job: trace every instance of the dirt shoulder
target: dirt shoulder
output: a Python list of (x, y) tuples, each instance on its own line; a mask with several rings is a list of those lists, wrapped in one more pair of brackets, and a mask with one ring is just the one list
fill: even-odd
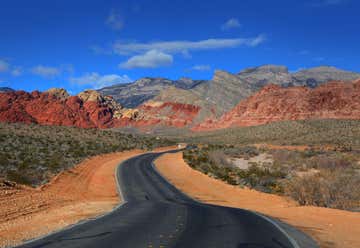
[(182, 158), (182, 152), (172, 154), (165, 154), (155, 161), (156, 166), (161, 173), (172, 183), (178, 188), (190, 196), (203, 202), (225, 206), (234, 207), (252, 210), (280, 219), (302, 230), (314, 238), (323, 247), (334, 247), (345, 248), (360, 247), (360, 213), (351, 212), (333, 209), (305, 206), (299, 206), (293, 201), (284, 197), (263, 193), (253, 190), (240, 188), (236, 186), (229, 185), (219, 180), (211, 178), (200, 172), (193, 169), (186, 164)]
[[(72, 169), (59, 174), (49, 183), (36, 189), (18, 185), (14, 187), (5, 185), (0, 186), (0, 247), (12, 246), (20, 243), (25, 240), (31, 239), (65, 227), (81, 220), (97, 216), (110, 211), (122, 201), (118, 196), (115, 177), (115, 169), (122, 161), (145, 152), (141, 150), (127, 151), (97, 156), (87, 159)], [(161, 148), (154, 151), (163, 151), (175, 148), (173, 147)]]

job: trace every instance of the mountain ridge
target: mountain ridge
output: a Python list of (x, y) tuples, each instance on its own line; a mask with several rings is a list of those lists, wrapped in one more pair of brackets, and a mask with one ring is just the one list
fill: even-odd
[[(300, 70), (296, 72), (290, 72), (286, 66), (269, 64), (260, 66), (246, 68), (237, 73), (232, 73), (222, 70), (215, 70), (212, 80), (194, 80), (186, 78), (182, 78), (178, 80), (172, 80), (164, 78), (154, 78), (146, 77), (124, 85), (115, 85), (98, 90), (101, 94), (110, 95), (118, 102), (122, 105), (129, 108), (134, 108), (150, 100), (158, 100), (172, 102), (186, 104), (192, 101), (191, 98), (198, 98), (198, 107), (206, 108), (206, 112), (213, 112), (214, 116), (218, 117), (230, 110), (240, 101), (244, 99), (260, 89), (267, 84), (271, 83), (287, 87), (294, 86), (307, 86), (313, 88), (330, 80), (349, 81), (360, 78), (360, 73), (353, 72), (340, 69), (330, 66), (322, 66), (305, 69)], [(189, 99), (185, 98), (189, 95)]]

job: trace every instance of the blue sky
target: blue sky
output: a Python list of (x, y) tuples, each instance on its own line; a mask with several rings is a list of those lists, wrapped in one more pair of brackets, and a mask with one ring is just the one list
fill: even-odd
[(180, 0), (101, 1), (65, 0), (3, 0), (0, 9), (0, 85), (30, 91), (37, 89), (45, 90), (51, 87), (64, 87), (72, 93), (76, 93), (86, 88), (98, 88), (102, 86), (132, 81), (144, 76), (161, 77), (176, 79), (183, 76), (198, 79), (210, 79), (215, 69), (221, 69), (236, 73), (246, 67), (268, 64), (280, 64), (288, 66), (290, 70), (295, 71), (299, 69), (322, 65), (330, 65), (353, 71), (360, 71), (359, 57), (360, 53), (359, 16), (360, 2), (353, 0), (306, 0), (302, 1), (288, 0), (218, 0), (206, 1), (194, 0), (190, 1)]

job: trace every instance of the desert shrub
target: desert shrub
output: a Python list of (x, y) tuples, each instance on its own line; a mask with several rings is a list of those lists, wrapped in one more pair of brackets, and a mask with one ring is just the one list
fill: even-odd
[(325, 169), (332, 170), (351, 167), (350, 166), (353, 164), (349, 160), (341, 156), (337, 156), (336, 154), (321, 154), (321, 155), (313, 157), (308, 161), (308, 166), (312, 168), (319, 169)]
[(147, 136), (138, 136), (112, 131), (93, 129), (83, 129), (71, 127), (51, 126), (0, 123), (0, 177), (4, 179), (35, 186), (45, 183), (54, 175), (66, 169), (70, 168), (87, 157), (100, 154), (139, 148), (153, 149), (154, 147), (163, 146), (174, 144), (174, 142), (166, 139), (157, 139)]
[(246, 159), (259, 155), (259, 151), (256, 147), (252, 146), (240, 146), (234, 147), (233, 145), (233, 147), (225, 149), (225, 154), (231, 156), (238, 157), (242, 157)]
[(24, 173), (16, 171), (8, 171), (6, 177), (7, 175), (6, 179), (12, 181), (23, 184), (31, 185), (32, 181), (26, 173)]
[(234, 144), (240, 144), (244, 145), (249, 144), (264, 143), (268, 143), (280, 145), (329, 145), (327, 144), (335, 145), (338, 151), (345, 152), (355, 150), (360, 147), (360, 120), (330, 120), (309, 120), (276, 122), (264, 125), (248, 127), (231, 128), (208, 132), (191, 133), (186, 136), (182, 135), (181, 140), (190, 143)]
[(283, 188), (281, 180), (285, 178), (287, 174), (277, 169), (274, 170), (270, 168), (265, 168), (258, 165), (254, 163), (248, 169), (244, 170), (239, 170), (238, 173), (239, 178), (241, 178), (241, 184), (258, 190), (263, 192), (272, 193), (283, 193)]
[(294, 177), (287, 182), (285, 189), (285, 193), (289, 196), (298, 201), (300, 205), (311, 205), (349, 210), (360, 209), (360, 175), (353, 171), (337, 169), (338, 170), (327, 170), (313, 175), (309, 175), (301, 177)]
[(209, 155), (209, 161), (213, 164), (218, 166), (219, 167), (231, 167), (233, 166), (230, 161), (229, 163), (228, 157), (225, 155), (224, 151), (220, 150), (217, 150), (209, 152), (208, 157)]

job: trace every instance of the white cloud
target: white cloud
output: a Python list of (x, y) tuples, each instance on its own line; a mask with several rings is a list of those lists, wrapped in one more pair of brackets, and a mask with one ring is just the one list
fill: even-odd
[(12, 67), (11, 74), (14, 76), (20, 76), (23, 72), (23, 71), (22, 67), (14, 67), (13, 69)]
[(112, 85), (126, 83), (133, 81), (126, 75), (119, 75), (115, 74), (101, 75), (100, 74), (96, 72), (91, 72), (93, 73), (88, 73), (80, 77), (72, 77), (69, 79), (71, 83), (83, 86), (90, 86), (93, 88), (97, 89)]
[(319, 62), (326, 60), (324, 57), (314, 57), (313, 60)]
[(202, 71), (208, 71), (212, 68), (211, 67), (210, 65), (196, 65), (192, 67), (191, 70)]
[(311, 3), (311, 5), (315, 7), (330, 6), (338, 5), (343, 4), (349, 1), (350, 0), (317, 0)]
[(239, 19), (233, 18), (230, 19), (221, 26), (222, 31), (223, 30), (227, 30), (236, 28), (240, 28), (242, 26), (238, 20)]
[(122, 68), (130, 69), (135, 68), (154, 68), (164, 66), (168, 66), (172, 64), (173, 63), (173, 59), (172, 55), (167, 54), (163, 52), (156, 50), (151, 50), (149, 51), (148, 51), (144, 54), (140, 55), (136, 55), (130, 58), (125, 62), (119, 65)]
[(324, 0), (321, 2), (325, 5), (336, 5), (341, 4), (345, 2), (345, 0)]
[(306, 55), (310, 54), (310, 51), (308, 50), (302, 50), (297, 53), (300, 55)]
[(108, 17), (107, 16), (106, 24), (110, 27), (115, 30), (121, 30), (123, 28), (124, 24), (124, 22), (122, 17), (117, 11), (113, 10), (111, 10), (111, 11)]
[(168, 53), (173, 54), (178, 53), (182, 53), (194, 50), (210, 50), (226, 48), (233, 48), (237, 47), (242, 46), (254, 47), (264, 42), (266, 38), (264, 35), (258, 35), (257, 37), (249, 38), (220, 39), (209, 39), (197, 41), (165, 41), (161, 42), (141, 43), (132, 43), (116, 42), (113, 46), (114, 52), (121, 55), (138, 54), (147, 52), (151, 50), (156, 50), (160, 52)]
[(10, 69), (10, 65), (4, 60), (0, 60), (0, 72), (6, 72)]
[(59, 68), (46, 66), (40, 65), (37, 66), (32, 68), (31, 71), (33, 74), (41, 76), (47, 78), (51, 78), (56, 76), (60, 74), (61, 72), (61, 70)]

